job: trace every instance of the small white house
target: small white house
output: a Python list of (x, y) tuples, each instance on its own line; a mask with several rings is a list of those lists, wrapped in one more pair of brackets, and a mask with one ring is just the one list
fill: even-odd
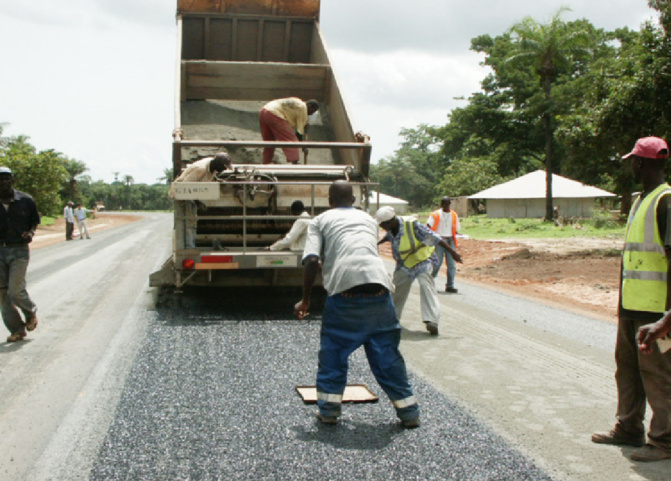
[[(406, 213), (409, 203), (405, 200), (381, 193), (372, 190), (369, 197), (369, 214), (374, 215), (378, 208), (385, 206), (389, 206), (393, 207), (398, 215), (403, 215)], [(378, 198), (379, 200), (379, 206), (378, 203)]]
[[(471, 199), (486, 200), (487, 208), (487, 216), (493, 218), (541, 218), (545, 216), (546, 210), (546, 172), (541, 169), (482, 191), (469, 197)], [(613, 193), (554, 174), (552, 178), (552, 185), (553, 205), (559, 210), (559, 214), (568, 217), (591, 217), (594, 205), (594, 200), (598, 198), (615, 197)]]

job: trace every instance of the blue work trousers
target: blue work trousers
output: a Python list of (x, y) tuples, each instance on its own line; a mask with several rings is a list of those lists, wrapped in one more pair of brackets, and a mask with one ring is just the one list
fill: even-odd
[[(443, 257), (447, 265), (447, 280), (446, 287), (450, 288), (454, 288), (454, 284), (456, 275), (456, 262), (450, 253), (440, 245), (436, 245), (435, 254), (438, 259), (438, 264), (434, 267), (432, 275), (435, 278), (438, 274), (443, 263)], [(442, 239), (455, 250), (454, 237), (444, 237)]]
[(19, 310), (23, 313), (25, 319), (35, 314), (37, 310), (26, 289), (26, 274), (29, 261), (29, 248), (26, 246), (0, 247), (0, 308), (4, 322), (8, 330), (12, 333), (23, 330), (25, 326)]
[(363, 345), (371, 369), (377, 381), (392, 402), (400, 420), (410, 420), (419, 416), (419, 409), (408, 379), (405, 362), (399, 350), (401, 328), (389, 293), (379, 296), (356, 295), (352, 297), (346, 297), (340, 294), (327, 297), (323, 313), (317, 382), (318, 404), (321, 414), (327, 416), (340, 416), (342, 398), (347, 382), (348, 360), (351, 353)]

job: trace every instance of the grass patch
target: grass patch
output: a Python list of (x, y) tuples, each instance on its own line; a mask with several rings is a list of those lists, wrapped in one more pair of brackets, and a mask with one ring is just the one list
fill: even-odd
[[(540, 219), (516, 219), (512, 218), (500, 219), (489, 218), (485, 215), (475, 215), (460, 219), (460, 233), (475, 239), (483, 240), (505, 238), (568, 238), (572, 237), (611, 238), (623, 239), (625, 230), (624, 222), (615, 218), (607, 211), (596, 211), (593, 218), (561, 219), (560, 225), (550, 222), (545, 222)], [(425, 221), (431, 212), (420, 212), (415, 214), (421, 222)]]
[(47, 216), (41, 216), (40, 219), (40, 225), (45, 226), (50, 226), (55, 224), (55, 218)]

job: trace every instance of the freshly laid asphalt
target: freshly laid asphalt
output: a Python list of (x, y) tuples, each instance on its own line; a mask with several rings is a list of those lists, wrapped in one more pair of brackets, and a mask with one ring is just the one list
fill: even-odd
[(314, 385), (320, 324), (318, 305), (307, 322), (292, 319), (292, 305), (300, 296), (294, 292), (228, 291), (219, 288), (188, 295), (177, 305), (171, 295), (161, 295), (145, 338), (127, 380), (111, 424), (91, 472), (91, 480), (252, 480), (449, 480), (545, 480), (551, 477), (421, 378), (409, 371), (422, 411), (422, 427), (408, 431), (399, 425), (391, 405), (373, 378), (361, 349), (350, 358), (349, 384), (365, 384), (381, 398), (378, 403), (347, 404), (338, 426), (322, 426), (315, 418), (316, 406), (304, 404), (294, 389), (298, 385)]

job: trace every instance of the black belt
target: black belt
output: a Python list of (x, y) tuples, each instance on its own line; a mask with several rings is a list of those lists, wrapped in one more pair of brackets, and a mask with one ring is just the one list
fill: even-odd
[(0, 241), (0, 247), (14, 247), (25, 246), (28, 244), (21, 242), (20, 243), (14, 242), (8, 242)]
[(356, 286), (340, 293), (344, 297), (377, 297), (385, 295), (389, 292), (385, 287), (379, 284), (365, 284), (363, 285)]

